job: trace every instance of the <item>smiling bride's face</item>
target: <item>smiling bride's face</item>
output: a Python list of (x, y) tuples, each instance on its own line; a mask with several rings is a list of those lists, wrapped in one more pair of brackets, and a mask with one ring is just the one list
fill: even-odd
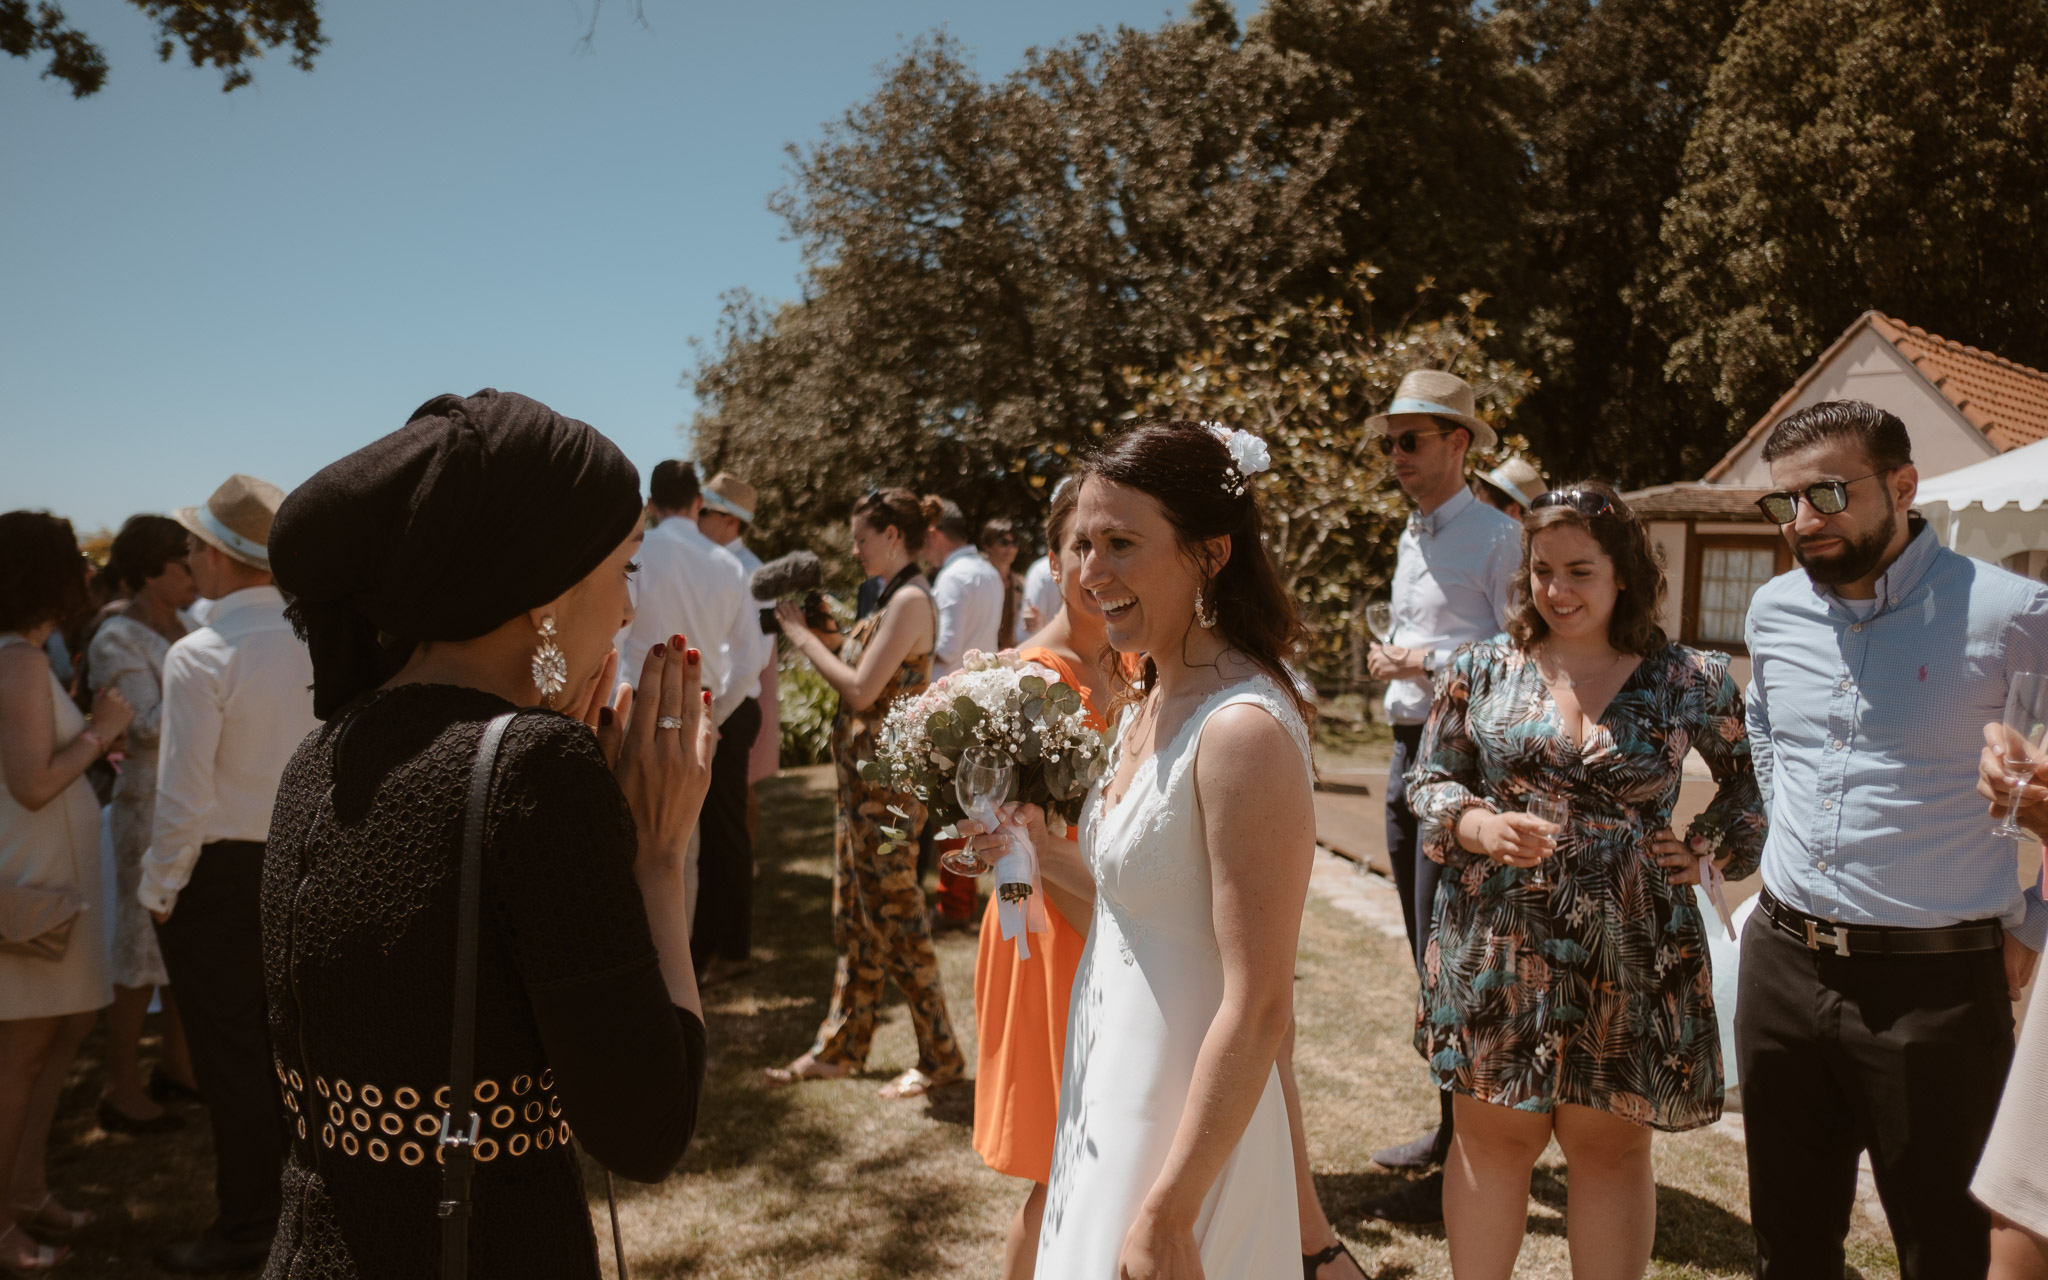
[(1195, 599), (1203, 581), (1159, 501), (1141, 491), (1091, 475), (1085, 479), (1075, 514), (1071, 539), (1078, 561), (1078, 585), (1100, 607), (1110, 645), (1120, 653), (1162, 652), (1178, 645), (1194, 621)]

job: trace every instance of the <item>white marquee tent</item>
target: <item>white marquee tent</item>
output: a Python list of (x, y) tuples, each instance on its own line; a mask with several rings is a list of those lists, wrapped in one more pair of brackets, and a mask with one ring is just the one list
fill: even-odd
[(1944, 543), (1958, 552), (1999, 564), (2022, 552), (2048, 551), (2048, 439), (1922, 481), (1914, 504), (1930, 522)]

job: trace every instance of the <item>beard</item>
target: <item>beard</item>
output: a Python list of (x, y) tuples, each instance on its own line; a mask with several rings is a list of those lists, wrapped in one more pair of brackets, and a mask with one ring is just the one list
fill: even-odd
[(1895, 509), (1889, 491), (1883, 492), (1886, 517), (1867, 533), (1854, 537), (1839, 535), (1843, 545), (1841, 550), (1826, 556), (1811, 555), (1797, 542), (1793, 548), (1795, 558), (1816, 584), (1832, 587), (1864, 578), (1878, 568), (1894, 532), (1893, 514)]

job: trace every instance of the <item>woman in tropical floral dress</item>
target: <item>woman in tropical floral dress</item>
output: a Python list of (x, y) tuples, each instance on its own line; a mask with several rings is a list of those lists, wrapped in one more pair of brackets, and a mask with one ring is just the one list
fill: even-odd
[[(1525, 523), (1520, 608), (1504, 637), (1464, 648), (1438, 678), (1434, 707), (1408, 791), (1428, 855), (1444, 863), (1415, 1037), (1440, 1086), (1455, 1093), (1457, 1135), (1446, 1164), (1445, 1217), (1454, 1268), (1462, 1280), (1510, 1276), (1520, 1248), (1532, 1165), (1554, 1135), (1570, 1166), (1567, 1231), (1575, 1276), (1641, 1276), (1649, 1263), (1656, 1222), (1649, 1135), (1706, 1125), (1721, 1115), (1723, 1076), (1702, 912), (1692, 890), (1704, 852), (1730, 877), (1751, 874), (1760, 854), (1766, 818), (1750, 762), (1741, 694), (1728, 674), (1728, 657), (1671, 644), (1656, 621), (1666, 583), (1641, 523), (1608, 485), (1592, 482), (1539, 497)], [(1689, 749), (1704, 757), (1718, 786), (1714, 800), (1681, 840), (1668, 826)], [(1528, 811), (1536, 799), (1562, 801), (1569, 812), (1562, 829)]]

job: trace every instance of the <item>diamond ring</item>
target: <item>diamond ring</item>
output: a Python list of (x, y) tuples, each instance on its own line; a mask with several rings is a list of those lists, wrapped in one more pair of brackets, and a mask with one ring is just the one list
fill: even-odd
[(681, 730), (684, 726), (684, 722), (681, 718), (664, 716), (656, 719), (656, 728), (662, 730)]

